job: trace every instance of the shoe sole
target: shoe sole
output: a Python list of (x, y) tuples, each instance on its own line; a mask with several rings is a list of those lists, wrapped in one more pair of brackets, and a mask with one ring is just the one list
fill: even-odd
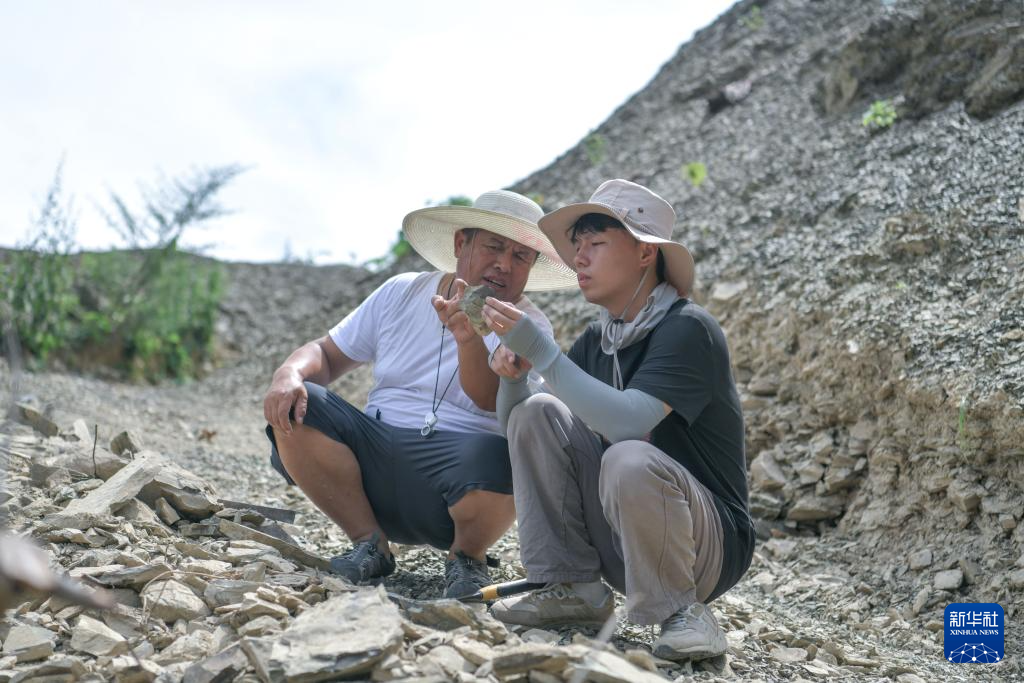
[(698, 661), (712, 658), (726, 654), (727, 647), (720, 650), (702, 649), (696, 649), (687, 651), (679, 650), (663, 645), (654, 648), (653, 653), (656, 657), (672, 661)]
[(391, 574), (370, 577), (361, 581), (355, 581), (355, 582), (341, 574), (336, 572), (331, 572), (332, 576), (340, 578), (354, 586), (375, 586), (385, 581)]
[(599, 629), (603, 627), (607, 621), (607, 618), (601, 620), (581, 621), (553, 621), (529, 623), (521, 621), (509, 621), (503, 620), (499, 615), (491, 613), (493, 617), (507, 625), (521, 626), (525, 627), (542, 629), (555, 628), (577, 628), (581, 627)]

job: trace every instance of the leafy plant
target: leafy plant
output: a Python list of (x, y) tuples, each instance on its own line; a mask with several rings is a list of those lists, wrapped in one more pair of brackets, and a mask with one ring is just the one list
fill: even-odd
[(892, 103), (888, 100), (876, 100), (864, 114), (862, 118), (862, 125), (870, 130), (876, 131), (885, 129), (889, 127), (895, 122), (898, 117), (897, 111)]
[(690, 162), (682, 166), (681, 173), (682, 177), (690, 182), (695, 188), (699, 187), (705, 180), (707, 176), (707, 170), (705, 164), (701, 162)]
[(762, 11), (758, 5), (754, 5), (747, 14), (742, 17), (740, 21), (748, 30), (755, 31), (760, 30), (764, 25), (764, 19)]
[(4, 285), (5, 301), (21, 344), (33, 360), (42, 365), (54, 356), (77, 368), (110, 367), (135, 379), (189, 378), (211, 357), (216, 316), (223, 287), (221, 267), (178, 248), (184, 230), (226, 213), (216, 200), (217, 193), (243, 170), (235, 165), (196, 172), (143, 190), (142, 209), (134, 212), (118, 194), (110, 194), (114, 209), (105, 217), (131, 249), (74, 255), (74, 226), (69, 201), (63, 201), (59, 170), (44, 203), (32, 237), (8, 258), (0, 274)]
[(92, 281), (104, 281), (100, 270), (116, 272), (118, 299), (109, 316), (110, 334), (124, 345), (124, 355), (133, 378), (155, 379), (167, 375), (182, 378), (194, 375), (196, 363), (206, 359), (210, 352), (217, 307), (222, 293), (222, 274), (218, 264), (203, 262), (179, 249), (179, 242), (184, 230), (228, 213), (215, 198), (224, 186), (245, 170), (241, 167), (233, 165), (192, 172), (183, 178), (163, 182), (154, 188), (142, 187), (142, 210), (134, 213), (119, 195), (110, 193), (116, 213), (107, 215), (108, 222), (136, 252), (114, 252), (113, 259), (121, 261), (119, 268), (111, 269), (100, 259), (92, 262)]
[(3, 292), (4, 314), (25, 352), (41, 365), (53, 354), (68, 345), (73, 335), (73, 318), (79, 304), (70, 254), (74, 248), (76, 228), (71, 198), (64, 199), (61, 164), (58, 168), (27, 240), (19, 244), (0, 270), (0, 284)]
[(584, 141), (584, 147), (587, 156), (592, 165), (596, 166), (603, 162), (606, 156), (606, 140), (602, 134), (598, 133), (591, 133)]

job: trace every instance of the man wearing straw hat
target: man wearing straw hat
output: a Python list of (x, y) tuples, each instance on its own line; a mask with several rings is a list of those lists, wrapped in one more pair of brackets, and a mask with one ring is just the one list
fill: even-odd
[[(481, 194), (472, 207), (444, 206), (416, 210), (405, 217), (402, 230), (413, 248), (440, 272), (404, 273), (388, 280), (324, 336), (295, 350), (275, 373), (264, 404), (273, 465), (289, 483), (298, 484), (316, 506), (345, 531), (355, 547), (331, 562), (333, 569), (355, 583), (380, 579), (396, 569), (388, 542), (434, 546), (447, 551), (445, 596), (462, 597), (491, 582), (485, 562), (487, 549), (508, 529), (515, 517), (508, 446), (493, 412), (499, 379), (488, 367), (489, 356), (508, 362), (511, 352), (499, 351), (497, 335), (479, 336), (455, 305), (466, 284), (484, 284), (532, 318), (545, 337), (553, 334), (547, 319), (521, 292), (571, 286), (575, 277), (536, 225), (544, 210), (527, 198), (505, 190)], [(374, 382), (363, 412), (325, 388), (338, 377), (364, 363), (373, 363)]]
[(509, 437), (522, 558), (531, 582), (548, 583), (544, 589), (494, 603), (493, 614), (504, 622), (534, 626), (571, 623), (600, 625), (612, 618), (614, 602), (601, 577), (626, 595), (629, 618), (643, 624), (662, 624), (654, 655), (671, 659), (701, 659), (725, 652), (725, 636), (706, 604), (734, 585), (750, 565), (754, 540), (747, 495), (743, 421), (724, 334), (710, 313), (687, 299), (694, 279), (694, 262), (687, 248), (671, 239), (676, 213), (666, 201), (643, 186), (622, 179), (603, 182), (588, 202), (565, 206), (538, 222), (565, 262), (573, 264), (584, 298), (602, 307), (600, 318), (578, 338), (567, 355), (514, 305), (489, 297), (483, 315), (505, 346), (528, 360), (543, 377), (551, 394), (532, 393), (526, 382), (502, 375), (497, 414)]

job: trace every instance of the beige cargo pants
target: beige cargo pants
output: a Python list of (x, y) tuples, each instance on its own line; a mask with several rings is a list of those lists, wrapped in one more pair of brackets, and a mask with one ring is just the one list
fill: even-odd
[(602, 578), (626, 596), (629, 620), (642, 624), (660, 623), (679, 609), (707, 598), (717, 583), (721, 569), (724, 544), (722, 526), (710, 492), (679, 463), (646, 441), (624, 441), (605, 448), (600, 438), (551, 394), (535, 394), (512, 410), (508, 431), (522, 561), (531, 582), (591, 582)]

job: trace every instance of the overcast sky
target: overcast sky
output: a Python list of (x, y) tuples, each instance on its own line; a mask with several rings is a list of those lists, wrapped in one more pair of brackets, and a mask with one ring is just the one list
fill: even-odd
[(195, 167), (240, 163), (251, 168), (223, 191), (222, 200), (234, 213), (191, 235), (191, 243), (214, 244), (210, 254), (230, 260), (281, 260), (288, 243), (295, 257), (315, 256), (318, 263), (368, 259), (383, 254), (396, 237), (403, 215), (431, 201), (507, 186), (546, 165), (578, 141), (649, 80), (686, 40), (733, 4), (727, 0), (564, 1), (391, 3), (307, 1), (4, 1), (0, 2), (0, 247), (21, 242), (63, 156), (65, 188), (76, 198), (79, 243), (92, 249), (114, 246), (118, 240), (96, 211), (112, 189), (134, 201), (138, 183), (181, 174)]

